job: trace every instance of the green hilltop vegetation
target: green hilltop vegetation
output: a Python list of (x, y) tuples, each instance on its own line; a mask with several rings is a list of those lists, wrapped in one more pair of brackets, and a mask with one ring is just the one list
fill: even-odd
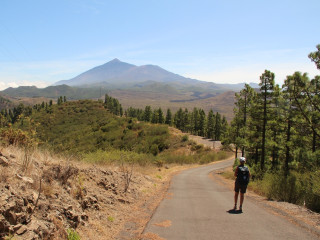
[[(25, 146), (36, 143), (41, 147), (52, 149), (54, 152), (63, 153), (75, 156), (80, 159), (92, 162), (101, 162), (134, 161), (142, 165), (149, 163), (182, 163), (209, 162), (225, 156), (225, 153), (216, 154), (201, 146), (196, 145), (194, 142), (189, 141), (187, 136), (177, 136), (170, 134), (169, 125), (159, 123), (155, 124), (144, 121), (139, 121), (135, 118), (123, 116), (123, 111), (119, 101), (107, 95), (105, 101), (82, 100), (74, 101), (67, 101), (66, 97), (59, 97), (56, 105), (51, 102), (39, 104), (32, 107), (25, 107), (21, 104), (12, 110), (1, 112), (1, 123), (2, 131), (1, 135), (4, 140), (12, 144), (21, 143)], [(175, 150), (183, 148), (190, 150), (193, 154), (175, 154)]]
[(97, 86), (97, 88), (89, 88), (71, 87), (67, 85), (60, 85), (58, 86), (51, 86), (44, 88), (38, 88), (34, 86), (21, 86), (17, 88), (8, 88), (2, 91), (2, 93), (8, 96), (13, 97), (43, 97), (56, 99), (60, 96), (64, 96), (68, 97), (68, 99), (78, 100), (79, 99), (84, 99), (99, 98), (100, 96), (100, 90)]

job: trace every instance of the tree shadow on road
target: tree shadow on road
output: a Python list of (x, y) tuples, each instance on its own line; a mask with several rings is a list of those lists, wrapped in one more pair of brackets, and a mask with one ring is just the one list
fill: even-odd
[(227, 211), (229, 214), (239, 214), (243, 213), (242, 210), (239, 210), (231, 209)]

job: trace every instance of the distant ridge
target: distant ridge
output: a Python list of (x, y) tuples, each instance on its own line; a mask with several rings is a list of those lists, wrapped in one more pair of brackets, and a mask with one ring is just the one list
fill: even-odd
[[(145, 90), (149, 89), (157, 90), (156, 87), (164, 84), (178, 91), (199, 91), (201, 92), (206, 91), (220, 93), (227, 90), (238, 91), (244, 87), (245, 83), (235, 84), (218, 84), (211, 82), (207, 82), (189, 78), (170, 72), (156, 65), (151, 65), (151, 64), (139, 66), (120, 61), (118, 58), (116, 58), (102, 65), (93, 68), (69, 80), (63, 80), (55, 83), (54, 85), (64, 85), (90, 88), (95, 87), (103, 87), (109, 89), (139, 89), (144, 88)], [(255, 88), (259, 86), (257, 84), (251, 83), (250, 85)], [(162, 86), (161, 89), (165, 89)]]
[(158, 66), (154, 65), (148, 65), (138, 66), (120, 61), (120, 60), (116, 58), (104, 64), (91, 69), (69, 80), (59, 81), (53, 85), (57, 85), (66, 84), (70, 86), (83, 86), (95, 84), (99, 83), (110, 84), (133, 83), (143, 82), (148, 81), (152, 81), (164, 83), (167, 82), (193, 82), (198, 80), (186, 78), (177, 74), (172, 73)]

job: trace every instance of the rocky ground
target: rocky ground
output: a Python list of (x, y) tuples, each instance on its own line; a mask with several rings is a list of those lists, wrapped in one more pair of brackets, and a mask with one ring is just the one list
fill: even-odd
[(92, 165), (54, 157), (47, 152), (25, 153), (22, 149), (8, 147), (0, 149), (0, 239), (66, 239), (69, 232), (76, 231), (84, 239), (130, 239), (142, 232), (154, 209), (162, 198), (171, 174), (180, 167), (158, 169), (154, 167), (139, 169), (129, 166), (112, 166)]

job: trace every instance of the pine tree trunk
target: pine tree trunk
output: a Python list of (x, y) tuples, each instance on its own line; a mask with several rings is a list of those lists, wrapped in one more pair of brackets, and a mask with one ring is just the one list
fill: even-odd
[(262, 138), (262, 144), (261, 161), (261, 170), (264, 170), (265, 156), (265, 151), (266, 133), (267, 115), (267, 89), (265, 88), (264, 100), (264, 104), (263, 121)]
[(288, 122), (287, 131), (287, 136), (286, 151), (285, 166), (284, 165), (285, 175), (287, 176), (289, 172), (289, 168), (290, 156), (290, 149), (289, 144), (288, 146), (290, 139), (291, 141), (291, 121), (289, 118)]
[(317, 136), (315, 131), (313, 129), (313, 137), (312, 150), (313, 154), (316, 150), (316, 142)]
[(238, 147), (236, 147), (235, 156), (236, 159), (238, 155)]

